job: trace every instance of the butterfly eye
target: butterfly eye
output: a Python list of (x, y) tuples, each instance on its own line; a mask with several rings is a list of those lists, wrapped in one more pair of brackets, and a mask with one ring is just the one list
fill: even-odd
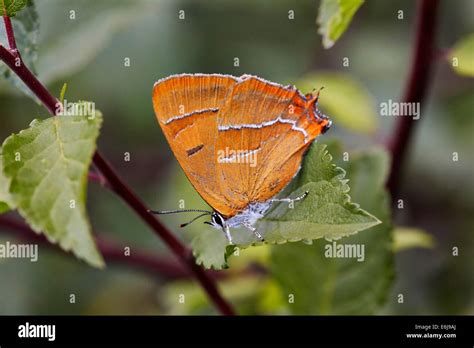
[(321, 133), (322, 134), (326, 133), (328, 131), (332, 124), (332, 122), (333, 121), (329, 120), (328, 121), (323, 127)]
[(224, 224), (224, 222), (221, 216), (217, 213), (213, 213), (212, 215), (212, 219), (213, 223), (219, 225), (219, 226), (223, 226)]

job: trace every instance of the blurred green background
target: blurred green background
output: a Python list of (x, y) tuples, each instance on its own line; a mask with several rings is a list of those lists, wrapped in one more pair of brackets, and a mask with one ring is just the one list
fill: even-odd
[[(167, 1), (43, 0), (37, 2), (40, 24), (36, 68), (39, 78), (58, 96), (64, 82), (68, 84), (67, 101), (92, 100), (105, 116), (99, 146), (121, 175), (152, 208), (163, 209), (178, 208), (179, 201), (184, 199), (187, 208), (205, 206), (183, 175), (168, 146), (155, 119), (151, 101), (151, 92), (154, 81), (172, 74), (186, 72), (242, 74), (253, 74), (282, 84), (293, 83), (307, 93), (323, 84), (313, 76), (343, 76), (367, 99), (364, 105), (374, 116), (360, 119), (340, 116), (321, 141), (339, 140), (345, 149), (359, 149), (385, 142), (392, 132), (396, 118), (378, 116), (380, 102), (400, 99), (410, 62), (415, 8), (414, 1), (367, 1), (356, 15), (348, 30), (331, 50), (323, 49), (316, 25), (318, 2), (281, 0), (233, 1)], [(474, 274), (472, 270), (474, 213), (474, 80), (456, 75), (447, 61), (441, 58), (437, 61), (403, 176), (401, 195), (406, 205), (395, 214), (395, 224), (423, 229), (433, 236), (436, 244), (430, 248), (414, 248), (396, 253), (396, 277), (384, 305), (375, 313), (392, 314), (474, 314)], [(94, 270), (71, 256), (41, 246), (39, 262), (0, 259), (0, 314), (211, 314), (216, 313), (194, 281), (174, 281), (110, 263), (105, 271)], [(260, 272), (239, 272), (253, 263), (265, 268), (268, 262), (268, 247), (244, 250), (241, 257), (231, 261), (230, 276), (221, 283), (224, 293), (242, 314), (285, 314), (270, 275)], [(165, 247), (129, 209), (111, 193), (93, 182), (89, 186), (88, 209), (95, 231), (127, 245), (172, 258)], [(0, 84), (0, 139), (25, 128), (33, 118), (48, 117), (43, 108), (2, 80)], [(456, 2), (440, 1), (437, 46), (445, 50), (474, 29), (474, 1), (461, 0)], [(168, 216), (161, 220), (187, 242), (205, 226), (200, 223), (183, 230), (177, 226), (188, 217)], [(334, 105), (324, 109), (324, 97), (337, 93), (338, 84), (328, 87), (322, 92), (322, 109), (330, 116)], [(349, 108), (361, 102), (356, 92), (346, 95)], [(188, 295), (185, 305), (178, 302), (179, 292)], [(452, 162), (452, 152), (459, 152), (459, 162)], [(69, 304), (69, 294), (76, 294), (76, 304)], [(459, 246), (459, 256), (452, 257), (452, 249)], [(130, 152), (131, 162), (124, 161), (125, 152)], [(1, 242), (11, 239), (10, 235), (0, 235)], [(398, 303), (398, 294), (404, 294), (404, 303)], [(403, 11), (403, 19), (397, 19), (399, 9)], [(349, 58), (349, 66), (342, 65), (345, 57)], [(289, 11), (294, 11), (294, 19), (288, 19)], [(75, 11), (75, 20), (70, 19), (71, 10)], [(130, 67), (124, 64), (129, 57)]]

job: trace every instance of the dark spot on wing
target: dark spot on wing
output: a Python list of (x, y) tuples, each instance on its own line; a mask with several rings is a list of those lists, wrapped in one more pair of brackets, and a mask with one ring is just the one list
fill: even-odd
[(187, 156), (188, 154), (188, 157), (193, 155), (201, 150), (204, 146), (204, 144), (201, 144), (193, 148), (186, 150)]
[(276, 180), (270, 183), (269, 188), (270, 191), (274, 191), (277, 187), (279, 185), (280, 181), (279, 179)]

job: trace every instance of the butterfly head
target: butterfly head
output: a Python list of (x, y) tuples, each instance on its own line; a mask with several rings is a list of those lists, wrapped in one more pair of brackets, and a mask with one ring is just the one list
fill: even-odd
[(222, 215), (215, 211), (214, 211), (211, 216), (211, 225), (214, 227), (223, 229), (226, 224), (225, 225), (225, 221)]
[(307, 101), (307, 107), (311, 112), (313, 116), (317, 121), (319, 123), (322, 125), (321, 134), (324, 134), (331, 127), (332, 123), (332, 121), (324, 114), (319, 110), (318, 105), (321, 90), (325, 87), (321, 87), (316, 93), (310, 93), (306, 95)]
[(224, 217), (222, 215), (215, 211), (214, 210), (211, 214), (211, 221), (206, 221), (203, 223), (210, 225), (215, 228), (220, 229), (224, 229), (226, 225)]
[(230, 244), (232, 244), (232, 237), (230, 233), (230, 227), (226, 220), (221, 214), (216, 211), (213, 211), (211, 215), (211, 222), (207, 221), (204, 223), (208, 224), (217, 229), (221, 229), (224, 233)]

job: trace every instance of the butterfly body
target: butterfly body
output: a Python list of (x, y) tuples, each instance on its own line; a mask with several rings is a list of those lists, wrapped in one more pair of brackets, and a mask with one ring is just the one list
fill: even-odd
[(331, 123), (317, 108), (318, 95), (302, 95), (294, 86), (284, 86), (249, 75), (239, 77), (217, 74), (184, 74), (170, 76), (155, 83), (153, 94), (153, 103), (156, 116), (172, 150), (188, 178), (198, 192), (214, 210), (211, 225), (222, 229), (231, 241), (229, 229), (243, 225), (258, 235), (253, 226), (258, 219), (264, 216), (274, 201), (273, 197), (283, 190), (299, 170), (303, 154), (315, 138), (329, 128)]
[(260, 219), (265, 216), (265, 213), (270, 209), (271, 205), (271, 201), (252, 203), (244, 210), (233, 216), (227, 219), (226, 222), (230, 228), (236, 228), (243, 225), (244, 223), (248, 223), (252, 226)]

